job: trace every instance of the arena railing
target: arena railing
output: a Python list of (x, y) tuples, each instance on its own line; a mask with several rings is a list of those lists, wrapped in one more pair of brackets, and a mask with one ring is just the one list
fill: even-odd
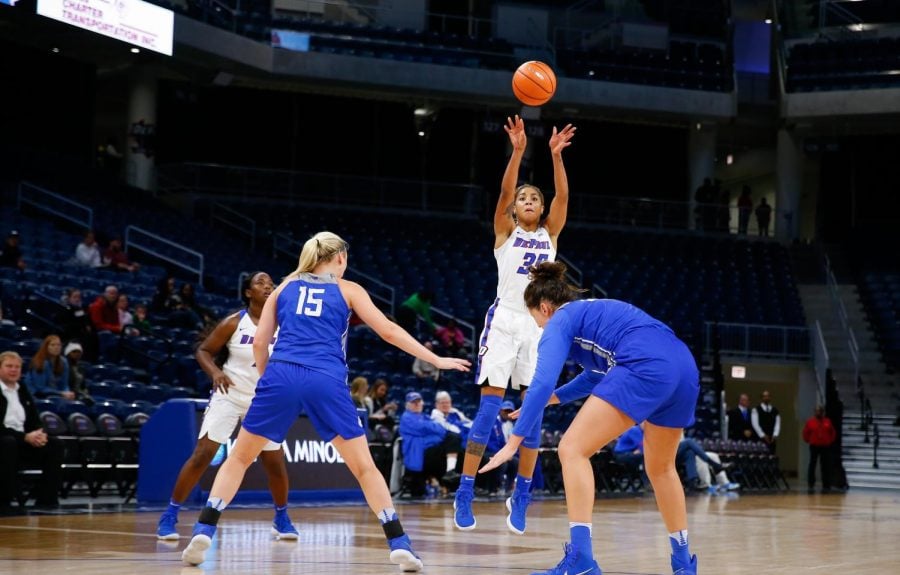
[(807, 362), (811, 357), (808, 327), (716, 322), (706, 321), (705, 326), (705, 350), (707, 354), (714, 350), (717, 338), (720, 354), (750, 358), (767, 358), (788, 361)]
[(825, 390), (830, 360), (822, 328), (818, 319), (814, 322), (815, 330), (812, 339), (812, 348), (814, 368), (816, 374), (818, 403), (824, 406), (826, 398)]
[[(183, 245), (168, 239), (160, 235), (136, 226), (130, 225), (125, 228), (125, 250), (138, 249), (156, 258), (192, 273), (196, 273), (198, 277), (198, 285), (202, 287), (204, 279), (204, 255)], [(194, 264), (186, 263), (193, 260)]]
[(472, 353), (473, 360), (478, 351), (474, 343), (477, 339), (477, 333), (474, 325), (459, 318), (442, 309), (432, 306), (430, 309), (431, 313), (446, 320), (453, 319), (463, 332), (466, 346)]
[(257, 226), (255, 220), (219, 202), (215, 202), (212, 206), (210, 216), (212, 220), (220, 222), (240, 233), (249, 236), (251, 249), (255, 249), (256, 245), (256, 232)]
[(823, 253), (826, 281), (831, 299), (834, 312), (838, 319), (849, 351), (854, 371), (854, 380), (858, 380), (860, 371), (859, 364), (859, 346), (853, 329), (849, 324), (849, 317), (845, 305), (841, 296), (840, 291), (830, 260), (826, 254)]
[[(359, 280), (364, 286), (372, 299), (383, 304), (385, 311), (393, 316), (395, 312), (396, 291), (394, 287), (370, 275), (348, 266), (346, 273), (347, 279)], [(303, 246), (303, 242), (282, 233), (273, 234), (273, 258), (283, 254), (295, 261)], [(240, 283), (247, 272), (242, 272), (238, 280), (238, 289), (240, 289)]]
[(29, 182), (24, 181), (19, 183), (17, 194), (17, 208), (20, 212), (23, 205), (28, 205), (45, 212), (73, 223), (85, 229), (93, 229), (94, 214), (92, 208)]

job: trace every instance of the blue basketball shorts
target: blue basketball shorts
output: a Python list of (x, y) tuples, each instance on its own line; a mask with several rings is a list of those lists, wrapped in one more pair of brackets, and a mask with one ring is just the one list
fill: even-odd
[(265, 372), (258, 382), (255, 395), (243, 422), (243, 427), (248, 431), (279, 443), (283, 442), (288, 431), (296, 418), (304, 411), (308, 417), (323, 441), (330, 441), (339, 435), (344, 439), (351, 439), (364, 435), (365, 430), (353, 402), (346, 382), (298, 364), (276, 361), (267, 364)]
[(616, 350), (616, 364), (592, 390), (592, 394), (606, 401), (621, 410), (638, 424), (644, 421), (663, 427), (680, 428), (688, 427), (694, 423), (694, 414), (699, 392), (699, 374), (694, 358), (687, 346), (672, 333), (662, 329), (649, 327), (639, 329), (626, 335)]

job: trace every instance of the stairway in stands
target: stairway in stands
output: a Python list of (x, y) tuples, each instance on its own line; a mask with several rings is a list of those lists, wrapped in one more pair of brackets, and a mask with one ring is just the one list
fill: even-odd
[(867, 488), (900, 489), (900, 428), (893, 426), (894, 418), (887, 415), (877, 415), (873, 417), (873, 423), (878, 425), (880, 436), (877, 452), (877, 468), (873, 467), (874, 459), (874, 426), (870, 426), (868, 434), (868, 443), (865, 442), (867, 433), (860, 426), (861, 414), (848, 411), (844, 414), (843, 439), (843, 460), (848, 482), (851, 488)]

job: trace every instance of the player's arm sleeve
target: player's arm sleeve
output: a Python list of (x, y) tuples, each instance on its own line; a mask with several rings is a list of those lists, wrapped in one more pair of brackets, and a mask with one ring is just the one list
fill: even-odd
[(584, 371), (567, 383), (555, 390), (555, 394), (559, 400), (560, 404), (568, 403), (588, 396), (597, 383), (596, 377), (586, 371)]
[(558, 311), (545, 328), (538, 346), (538, 360), (533, 379), (523, 402), (518, 420), (513, 430), (513, 434), (524, 437), (533, 429), (534, 425), (539, 425), (545, 407), (554, 391), (557, 380), (567, 358), (573, 335), (568, 316), (564, 311)]

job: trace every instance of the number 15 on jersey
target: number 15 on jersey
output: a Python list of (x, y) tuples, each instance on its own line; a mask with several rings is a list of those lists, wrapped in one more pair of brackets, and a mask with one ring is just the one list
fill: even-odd
[(301, 286), (299, 289), (298, 301), (296, 315), (304, 315), (312, 317), (317, 317), (321, 316), (323, 303), (322, 296), (326, 290), (322, 288), (309, 288), (306, 286)]

